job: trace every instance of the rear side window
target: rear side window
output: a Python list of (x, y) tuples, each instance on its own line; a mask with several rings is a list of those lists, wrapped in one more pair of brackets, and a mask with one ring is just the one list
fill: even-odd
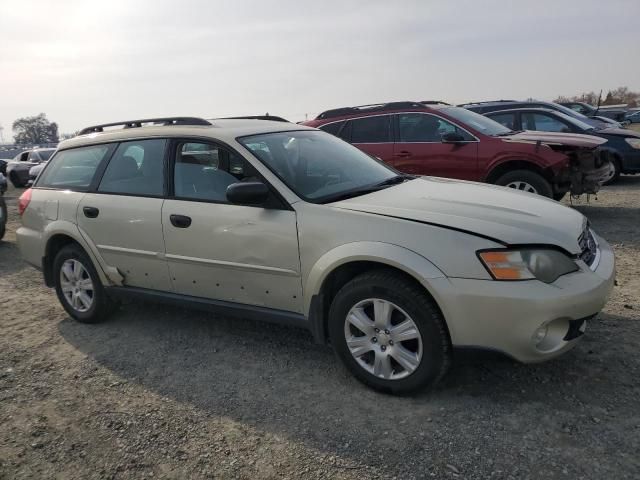
[(151, 196), (162, 196), (164, 192), (164, 160), (166, 139), (152, 139), (120, 143), (105, 171), (98, 188), (98, 192)]
[(382, 143), (391, 142), (390, 115), (384, 115), (382, 116), (375, 116), (357, 119), (350, 121), (351, 127), (351, 143)]
[(59, 151), (51, 161), (39, 177), (35, 186), (39, 187), (56, 188), (76, 190), (86, 190), (91, 183), (97, 168), (101, 161), (108, 157), (113, 150), (114, 145), (98, 145), (96, 146), (84, 147), (67, 150)]

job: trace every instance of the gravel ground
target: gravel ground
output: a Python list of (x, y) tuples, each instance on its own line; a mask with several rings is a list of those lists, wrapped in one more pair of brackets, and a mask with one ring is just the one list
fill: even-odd
[(582, 344), (561, 358), (539, 365), (521, 365), (502, 358), (467, 354), (457, 356), (449, 374), (434, 392), (399, 399), (370, 391), (351, 378), (339, 365), (330, 348), (314, 345), (309, 334), (302, 331), (138, 302), (123, 306), (111, 320), (99, 325), (81, 325), (71, 320), (60, 307), (53, 292), (43, 286), (41, 274), (20, 260), (14, 233), (18, 223), (15, 200), (20, 191), (9, 190), (10, 218), (6, 239), (0, 245), (0, 478), (121, 479), (160, 478), (388, 478), (569, 479), (640, 478), (640, 357), (637, 350), (640, 336), (640, 177), (623, 177), (618, 185), (607, 188), (595, 199), (575, 205), (615, 247), (618, 261), (617, 287), (604, 311), (590, 325)]

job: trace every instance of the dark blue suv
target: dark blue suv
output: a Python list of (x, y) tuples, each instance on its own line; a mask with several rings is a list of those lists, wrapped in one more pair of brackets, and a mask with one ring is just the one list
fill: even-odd
[(615, 168), (606, 184), (615, 182), (621, 173), (628, 174), (640, 173), (640, 134), (631, 130), (618, 128), (597, 127), (557, 110), (543, 108), (523, 107), (512, 108), (509, 106), (504, 109), (485, 113), (486, 116), (513, 130), (527, 130), (574, 133), (598, 136), (608, 140), (599, 148), (608, 155)]

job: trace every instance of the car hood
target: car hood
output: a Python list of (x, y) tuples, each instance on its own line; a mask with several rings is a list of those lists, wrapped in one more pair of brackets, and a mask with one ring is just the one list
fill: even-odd
[(600, 134), (615, 136), (624, 137), (640, 138), (640, 133), (638, 133), (628, 129), (616, 128), (607, 128), (596, 131)]
[(511, 141), (533, 143), (541, 142), (550, 145), (564, 145), (585, 148), (595, 148), (607, 142), (600, 137), (589, 135), (568, 133), (533, 131), (524, 131), (509, 136), (501, 137), (507, 141)]
[(426, 223), (462, 231), (491, 239), (507, 245), (530, 244), (542, 244), (558, 246), (573, 254), (580, 253), (578, 240), (587, 222), (582, 214), (557, 202), (537, 195), (516, 191), (512, 189), (471, 182), (432, 177), (421, 177), (395, 186), (357, 197), (329, 204), (335, 208), (356, 211)]

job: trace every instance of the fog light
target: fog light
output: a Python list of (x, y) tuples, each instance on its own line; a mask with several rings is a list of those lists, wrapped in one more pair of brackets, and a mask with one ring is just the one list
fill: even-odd
[(543, 325), (536, 330), (532, 338), (535, 344), (536, 345), (540, 344), (546, 337), (548, 332), (548, 328), (547, 325)]

